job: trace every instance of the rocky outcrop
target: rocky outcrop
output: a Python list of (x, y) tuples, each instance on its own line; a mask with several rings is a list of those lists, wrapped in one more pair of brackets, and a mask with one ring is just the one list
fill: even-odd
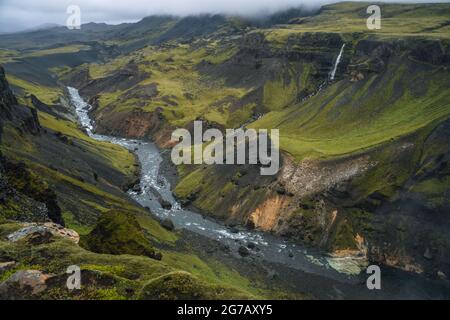
[(95, 112), (95, 103), (93, 103), (96, 122), (96, 132), (115, 136), (121, 136), (129, 138), (144, 139), (150, 139), (157, 143), (161, 147), (166, 147), (170, 146), (172, 130), (171, 126), (166, 122), (162, 114), (162, 110), (158, 109), (154, 112), (147, 112), (139, 110), (120, 112), (109, 112), (108, 107)]
[(7, 81), (3, 67), (0, 65), (0, 143), (2, 135), (3, 126), (7, 123), (18, 129), (35, 135), (40, 133), (40, 125), (36, 110), (19, 105), (16, 98), (11, 90)]
[(148, 77), (148, 74), (140, 71), (138, 65), (132, 62), (131, 62), (122, 68), (111, 74), (105, 77), (91, 80), (87, 83), (83, 83), (83, 86), (79, 87), (80, 93), (82, 96), (91, 98), (95, 96), (101, 92), (114, 92), (120, 90), (126, 90), (140, 83), (140, 82)]
[(45, 223), (41, 224), (35, 223), (25, 223), (22, 228), (15, 232), (8, 235), (7, 237), (8, 241), (15, 242), (19, 241), (28, 237), (31, 235), (37, 237), (47, 237), (47, 234), (52, 234), (50, 235), (66, 238), (78, 244), (80, 237), (76, 231), (69, 229), (67, 229), (60, 225), (53, 223)]
[(171, 222), (173, 221), (169, 219), (165, 219), (160, 222), (161, 226), (167, 230), (172, 231), (175, 229), (175, 226), (173, 222)]
[(1, 112), (0, 113), (0, 117), (5, 120), (12, 120), (12, 106), (17, 105), (17, 101), (8, 84), (3, 67), (0, 66), (0, 108)]
[(61, 210), (59, 206), (55, 192), (42, 180), (34, 173), (22, 162), (17, 163), (8, 160), (0, 154), (0, 204), (3, 208), (2, 213), (8, 218), (21, 221), (36, 222), (52, 221), (60, 225), (64, 225)]
[[(306, 85), (298, 88), (298, 101), (317, 91), (327, 80), (337, 55), (344, 42), (340, 35), (329, 33), (304, 33), (292, 34), (284, 43), (280, 44), (269, 41), (263, 32), (250, 32), (239, 41), (239, 50), (232, 58), (219, 65), (204, 63), (198, 65), (199, 71), (206, 75), (225, 80), (227, 85), (240, 87), (257, 88), (256, 92), (268, 82), (281, 78), (287, 83), (291, 82), (300, 83), (304, 65), (308, 65), (308, 80)], [(345, 70), (348, 63), (348, 59), (345, 55), (338, 71)], [(340, 71), (337, 75), (340, 79)], [(292, 73), (286, 72), (288, 69)]]
[(31, 299), (36, 298), (43, 292), (47, 289), (47, 282), (52, 276), (52, 275), (44, 273), (38, 270), (22, 270), (18, 271), (5, 281), (0, 284), (0, 299), (16, 300)]

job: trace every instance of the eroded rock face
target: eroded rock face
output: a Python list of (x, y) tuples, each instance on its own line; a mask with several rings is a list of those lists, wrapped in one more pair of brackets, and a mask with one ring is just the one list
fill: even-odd
[(35, 174), (22, 162), (12, 162), (0, 155), (0, 174), (3, 174), (4, 187), (0, 186), (0, 190), (5, 189), (5, 198), (13, 199), (17, 197), (21, 198), (23, 201), (12, 200), (15, 202), (29, 208), (31, 214), (20, 214), (13, 220), (26, 221), (33, 221), (38, 222), (50, 220), (59, 224), (64, 225), (64, 221), (61, 214), (61, 210), (58, 204), (55, 192), (47, 186), (46, 182), (42, 180)]
[(296, 165), (292, 159), (286, 158), (279, 179), (285, 186), (286, 190), (301, 197), (324, 191), (331, 188), (342, 182), (347, 181), (353, 177), (366, 171), (375, 164), (370, 162), (369, 156), (363, 156), (352, 159), (348, 159), (343, 161), (323, 162), (305, 160)]
[[(126, 111), (118, 113), (112, 112), (106, 107), (98, 112), (94, 111), (96, 120), (96, 131), (101, 134), (116, 135), (123, 136), (129, 138), (141, 139), (150, 138), (161, 147), (166, 147), (170, 145), (172, 129), (164, 119), (160, 109), (158, 109), (153, 112), (145, 112), (141, 110)], [(95, 110), (95, 103), (93, 103), (94, 108)]]
[(283, 210), (287, 208), (289, 204), (291, 199), (288, 197), (280, 195), (276, 195), (273, 197), (269, 198), (260, 205), (256, 210), (251, 213), (249, 218), (249, 222), (259, 229), (266, 231), (270, 231), (275, 229), (277, 225)]
[(96, 96), (99, 92), (113, 92), (119, 90), (126, 90), (140, 83), (140, 82), (148, 77), (148, 74), (140, 71), (138, 65), (134, 63), (130, 62), (122, 68), (109, 75), (105, 77), (92, 80), (87, 83), (83, 83), (83, 87), (80, 87), (80, 92), (83, 96), (92, 97)]
[(348, 274), (359, 274), (367, 268), (369, 264), (368, 253), (368, 249), (367, 244), (364, 238), (360, 235), (356, 233), (355, 240), (356, 247), (351, 249), (337, 250), (331, 253), (329, 258), (327, 259), (329, 263), (332, 267), (340, 272)]
[[(274, 231), (284, 235), (291, 234), (297, 230), (296, 225), (306, 233), (300, 238), (309, 242), (306, 230), (314, 224), (316, 232), (321, 230), (321, 240), (316, 239), (313, 241), (323, 245), (327, 243), (328, 237), (338, 212), (335, 207), (329, 207), (322, 201), (314, 201), (313, 208), (306, 208), (314, 211), (314, 217), (302, 222), (301, 216), (298, 216), (298, 211), (304, 207), (302, 199), (309, 196), (324, 193), (348, 181), (354, 177), (363, 173), (374, 165), (370, 160), (369, 156), (362, 156), (328, 163), (324, 162), (305, 160), (297, 164), (292, 159), (285, 157), (283, 161), (283, 165), (277, 180), (277, 184), (272, 187), (272, 192), (249, 216), (249, 221), (257, 228), (267, 231)], [(297, 213), (296, 217), (291, 216)]]
[(26, 223), (23, 228), (7, 236), (7, 239), (12, 242), (16, 242), (25, 238), (31, 235), (39, 235), (46, 238), (48, 233), (52, 234), (52, 235), (66, 238), (78, 244), (80, 239), (79, 235), (76, 231), (69, 229), (63, 227), (54, 223), (45, 223), (41, 224), (35, 223)]

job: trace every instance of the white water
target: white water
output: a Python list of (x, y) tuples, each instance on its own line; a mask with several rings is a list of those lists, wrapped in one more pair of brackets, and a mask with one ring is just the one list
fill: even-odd
[(330, 81), (333, 81), (335, 78), (335, 74), (336, 76), (337, 69), (342, 58), (345, 46), (345, 43), (344, 43), (336, 60), (334, 65), (333, 69), (330, 74)]

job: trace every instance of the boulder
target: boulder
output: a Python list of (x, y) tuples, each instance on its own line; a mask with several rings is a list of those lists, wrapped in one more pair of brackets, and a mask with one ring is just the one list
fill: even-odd
[(280, 195), (286, 195), (286, 190), (284, 186), (279, 186), (276, 188), (276, 192)]
[(9, 278), (7, 280), (0, 284), (0, 299), (24, 299), (31, 298), (41, 293), (47, 289), (46, 281), (53, 276), (42, 272), (37, 270), (22, 270), (16, 272)]
[(240, 246), (238, 250), (239, 255), (243, 257), (246, 257), (250, 255), (250, 251), (245, 247), (244, 246)]
[(175, 227), (172, 221), (173, 220), (168, 219), (163, 219), (165, 220), (162, 220), (160, 224), (161, 224), (162, 227), (170, 231), (172, 231), (176, 228)]
[(78, 244), (80, 239), (79, 235), (76, 231), (62, 227), (63, 226), (53, 223), (40, 223), (42, 224), (34, 223), (24, 223), (23, 225), (24, 227), (15, 232), (8, 235), (7, 239), (12, 242), (16, 242), (29, 236), (35, 235), (26, 240), (37, 241), (43, 241), (45, 238), (49, 238), (48, 232), (54, 236), (57, 236), (66, 238)]
[(43, 231), (38, 231), (31, 234), (24, 238), (27, 243), (31, 245), (38, 245), (51, 243), (53, 240), (54, 235), (50, 232), (47, 230), (41, 230)]
[(423, 256), (424, 256), (425, 259), (429, 260), (433, 259), (433, 254), (432, 256), (431, 252), (429, 248), (427, 248)]
[(137, 184), (133, 186), (132, 189), (133, 192), (141, 193), (142, 191), (140, 184)]
[(172, 204), (170, 202), (163, 199), (161, 201), (161, 205), (163, 209), (167, 210), (171, 210), (172, 208)]

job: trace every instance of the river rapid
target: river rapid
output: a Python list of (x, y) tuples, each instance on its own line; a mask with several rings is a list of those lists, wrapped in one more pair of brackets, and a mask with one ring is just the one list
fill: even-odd
[[(309, 288), (314, 291), (315, 283), (309, 283), (315, 279), (323, 286), (324, 282), (331, 292), (322, 292), (318, 289), (313, 295), (323, 298), (361, 298), (365, 299), (378, 298), (450, 298), (450, 293), (447, 287), (419, 276), (389, 268), (382, 268), (382, 290), (376, 292), (368, 290), (365, 282), (368, 276), (361, 267), (360, 262), (350, 258), (334, 258), (317, 250), (278, 238), (269, 234), (256, 231), (243, 229), (235, 230), (191, 210), (184, 209), (173, 195), (170, 183), (160, 172), (160, 167), (163, 159), (157, 146), (151, 142), (100, 135), (94, 133), (95, 122), (90, 118), (89, 112), (91, 108), (79, 94), (77, 89), (68, 87), (68, 92), (81, 125), (89, 136), (100, 141), (106, 141), (123, 146), (137, 155), (141, 165), (140, 192), (128, 191), (129, 196), (142, 206), (150, 209), (152, 213), (160, 219), (170, 219), (177, 229), (185, 229), (210, 239), (218, 241), (228, 248), (239, 258), (238, 250), (242, 246), (246, 246), (250, 243), (255, 245), (257, 249), (249, 250), (251, 257), (272, 266), (280, 265), (293, 271), (294, 277), (293, 281), (297, 281), (302, 289)], [(172, 205), (170, 210), (161, 207), (161, 198)]]

